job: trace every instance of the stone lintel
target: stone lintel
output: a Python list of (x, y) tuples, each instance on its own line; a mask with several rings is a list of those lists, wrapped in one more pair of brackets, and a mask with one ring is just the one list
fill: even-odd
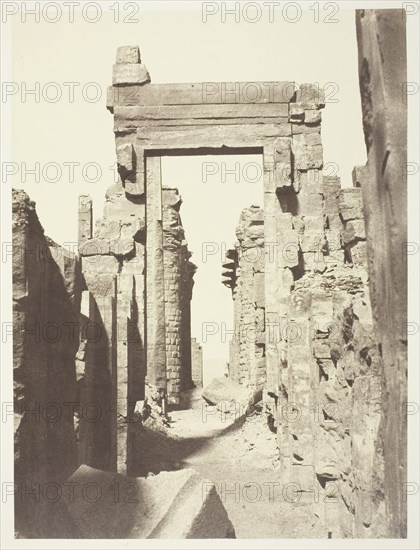
[[(246, 82), (214, 82), (192, 83), (160, 84), (133, 85), (121, 86), (121, 84), (141, 84), (140, 81), (123, 82), (118, 75), (119, 81), (115, 81), (116, 76), (114, 71), (114, 84), (120, 84), (116, 86), (111, 86), (108, 90), (107, 107), (111, 108), (117, 105), (178, 105), (251, 104), (283, 103), (288, 104), (292, 99), (295, 93), (295, 83), (288, 81)], [(129, 64), (114, 66), (120, 76), (121, 69), (115, 67), (124, 67), (124, 71), (128, 71)], [(131, 65), (131, 67), (140, 67), (143, 65)]]

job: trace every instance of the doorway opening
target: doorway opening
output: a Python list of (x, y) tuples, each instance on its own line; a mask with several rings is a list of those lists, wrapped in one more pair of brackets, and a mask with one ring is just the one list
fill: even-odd
[(192, 254), (190, 260), (197, 268), (194, 274), (191, 307), (191, 331), (193, 355), (192, 362), (194, 366), (194, 348), (201, 348), (202, 358), (202, 385), (206, 385), (214, 378), (224, 376), (228, 367), (229, 357), (229, 341), (235, 337), (234, 316), (234, 306), (230, 290), (222, 284), (223, 264), (228, 261), (226, 253), (234, 247), (237, 240), (236, 232), (242, 211), (253, 206), (263, 208), (263, 157), (261, 148), (253, 148), (245, 151), (229, 151), (229, 155), (215, 150), (219, 154), (203, 154), (199, 149), (195, 155), (188, 151), (188, 155), (170, 154), (161, 156), (162, 184), (163, 194), (170, 193), (169, 189), (177, 189), (182, 201), (179, 208), (179, 213), (189, 250)]

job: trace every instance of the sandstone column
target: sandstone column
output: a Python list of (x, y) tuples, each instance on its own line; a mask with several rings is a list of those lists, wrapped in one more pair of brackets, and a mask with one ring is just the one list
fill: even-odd
[(202, 346), (197, 342), (196, 338), (191, 338), (192, 367), (192, 380), (194, 384), (198, 387), (203, 387), (203, 359)]
[(230, 344), (229, 376), (244, 386), (254, 390), (262, 388), (266, 382), (265, 327), (265, 291), (264, 268), (265, 261), (264, 250), (264, 217), (263, 210), (258, 206), (252, 206), (242, 211), (236, 233), (238, 240), (234, 250), (229, 250), (226, 256), (229, 261), (224, 263), (223, 284), (231, 288), (234, 302), (234, 334)]
[(147, 346), (147, 382), (157, 393), (161, 402), (165, 407), (165, 402), (167, 390), (166, 355), (165, 301), (163, 240), (162, 202), (161, 179), (161, 160), (159, 156), (145, 158), (147, 171), (146, 183), (146, 272), (147, 304), (146, 308), (147, 314), (146, 336)]

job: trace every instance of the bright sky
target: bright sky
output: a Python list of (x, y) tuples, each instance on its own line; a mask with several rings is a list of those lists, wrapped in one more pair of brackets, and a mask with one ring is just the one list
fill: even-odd
[[(159, 3), (153, 2), (153, 11), (147, 11), (149, 4), (142, 2), (140, 12), (130, 14), (135, 23), (122, 22), (129, 14), (128, 3), (121, 2), (120, 22), (114, 22), (115, 13), (109, 7), (115, 3), (101, 3), (102, 9), (98, 23), (89, 23), (78, 13), (71, 24), (65, 14), (58, 23), (36, 22), (29, 15), (23, 24), (20, 16), (13, 16), (13, 80), (15, 84), (13, 99), (13, 161), (17, 163), (18, 173), (7, 181), (15, 187), (25, 189), (37, 205), (38, 214), (47, 234), (59, 243), (75, 242), (77, 238), (77, 202), (79, 193), (89, 193), (93, 196), (96, 218), (101, 215), (105, 190), (114, 180), (115, 152), (112, 115), (105, 108), (106, 89), (111, 83), (112, 68), (117, 47), (121, 45), (140, 45), (142, 59), (155, 83), (171, 82), (256, 81), (292, 80), (298, 83), (316, 82), (325, 87), (330, 100), (323, 112), (322, 136), (327, 173), (341, 176), (342, 186), (350, 186), (352, 166), (365, 163), (366, 157), (361, 122), (354, 12), (343, 10), (331, 15), (321, 9), (317, 23), (315, 11), (305, 11), (295, 23), (286, 21), (281, 11), (273, 11), (274, 20), (270, 22), (268, 10), (255, 24), (245, 21), (255, 17), (252, 13), (240, 14), (240, 22), (227, 15), (224, 23), (220, 11), (203, 22), (200, 1), (183, 11), (157, 11)], [(199, 265), (193, 303), (193, 335), (202, 341), (202, 324), (208, 322), (225, 323), (228, 329), (232, 328), (232, 302), (229, 291), (221, 283), (221, 254), (202, 257), (203, 243), (214, 242), (216, 247), (232, 246), (241, 209), (253, 203), (262, 204), (262, 183), (235, 182), (231, 175), (223, 185), (220, 171), (205, 183), (202, 179), (203, 159), (199, 157), (170, 157), (163, 161), (163, 185), (178, 186), (184, 201), (181, 212), (194, 263)], [(228, 350), (219, 333), (205, 346), (205, 357), (212, 360), (227, 361)], [(227, 169), (233, 169), (235, 162), (248, 163), (262, 161), (257, 157), (218, 157), (218, 166), (225, 159)], [(24, 171), (39, 162), (40, 179)], [(52, 166), (42, 175), (47, 163), (58, 163), (58, 173)], [(26, 93), (38, 87), (38, 97)], [(61, 91), (61, 98), (53, 102), (57, 89)], [(296, 14), (289, 12), (288, 19), (294, 19)]]

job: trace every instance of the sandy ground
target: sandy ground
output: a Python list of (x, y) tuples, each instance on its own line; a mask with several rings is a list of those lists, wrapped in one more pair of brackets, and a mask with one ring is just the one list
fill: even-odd
[[(149, 437), (155, 440), (150, 447), (143, 437), (143, 449), (142, 464), (149, 472), (156, 473), (163, 470), (177, 470), (183, 468), (192, 468), (201, 473), (204, 478), (215, 483), (221, 499), (234, 526), (237, 538), (315, 538), (322, 537), (312, 510), (312, 497), (295, 502), (296, 494), (288, 491), (287, 480), (282, 480), (275, 434), (269, 430), (264, 413), (258, 411), (246, 419), (235, 419), (235, 415), (227, 415), (206, 404), (201, 398), (201, 391), (195, 390), (186, 395), (188, 409), (169, 412), (170, 426), (163, 435), (150, 432)], [(146, 449), (152, 447), (160, 451), (149, 455)], [(203, 491), (207, 488), (204, 482)]]

